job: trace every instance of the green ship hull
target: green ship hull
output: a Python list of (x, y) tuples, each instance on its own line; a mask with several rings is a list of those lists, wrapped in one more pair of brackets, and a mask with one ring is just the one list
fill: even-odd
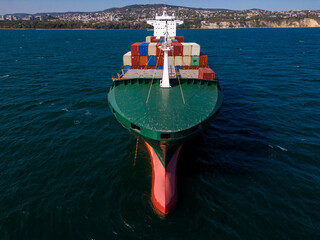
[(115, 80), (108, 95), (108, 99), (110, 107), (116, 118), (128, 131), (142, 138), (153, 148), (164, 168), (168, 165), (172, 157), (178, 148), (185, 142), (203, 130), (214, 120), (218, 113), (222, 104), (223, 99), (223, 95), (218, 81), (199, 79), (181, 79), (179, 82), (176, 78), (171, 80), (171, 88), (161, 88), (159, 85), (160, 79), (137, 78), (133, 79), (129, 79)]

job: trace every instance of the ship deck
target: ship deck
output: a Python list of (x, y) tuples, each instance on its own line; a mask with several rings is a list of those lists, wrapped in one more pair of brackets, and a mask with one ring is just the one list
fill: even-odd
[(170, 80), (172, 88), (161, 88), (158, 81), (150, 79), (132, 79), (130, 80), (117, 80), (114, 85), (108, 96), (110, 104), (114, 111), (121, 115), (121, 117), (142, 128), (159, 132), (177, 132), (191, 128), (201, 123), (205, 120), (220, 108), (222, 100), (221, 92), (217, 82), (211, 81), (207, 81), (196, 79), (181, 79), (180, 83), (176, 80)]
[[(128, 70), (122, 77), (122, 79), (142, 78), (151, 78), (158, 79), (162, 78), (163, 72), (163, 70), (159, 69), (154, 69), (156, 70), (150, 69), (144, 69), (146, 70), (140, 69), (128, 69)], [(170, 71), (169, 69), (169, 73), (171, 76), (171, 78), (176, 78), (179, 76), (183, 79), (194, 79), (198, 78), (198, 70), (180, 70), (176, 72), (174, 71)]]

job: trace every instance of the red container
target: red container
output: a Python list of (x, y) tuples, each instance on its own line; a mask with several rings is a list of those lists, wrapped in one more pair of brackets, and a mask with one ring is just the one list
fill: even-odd
[(156, 69), (156, 66), (147, 66), (147, 69)]
[(156, 62), (157, 66), (163, 66), (164, 62), (164, 56), (157, 56), (157, 64)]
[(174, 46), (174, 56), (182, 56), (183, 54), (183, 45), (181, 43), (175, 42), (173, 43), (172, 44), (173, 48)]
[(163, 51), (160, 49), (158, 48), (163, 45), (161, 44), (163, 43), (158, 43), (156, 47), (156, 55), (158, 56), (163, 55)]
[(132, 55), (131, 58), (132, 62), (132, 66), (136, 66), (140, 65), (140, 56), (134, 55)]
[(214, 80), (215, 78), (215, 73), (212, 69), (208, 68), (199, 68), (199, 72), (198, 77), (199, 79)]
[(140, 56), (140, 64), (138, 65), (144, 66), (148, 65), (148, 56)]
[(207, 67), (208, 63), (208, 56), (201, 52), (200, 54), (199, 61), (199, 66), (205, 68)]
[(158, 44), (159, 40), (155, 38), (150, 40), (152, 41), (150, 42), (157, 42)]
[(131, 45), (131, 55), (139, 55), (139, 47), (141, 43), (142, 42), (137, 42)]
[(184, 42), (184, 36), (176, 36), (175, 39), (176, 40), (181, 43), (182, 42)]
[(156, 40), (156, 36), (151, 36), (151, 42), (154, 40)]

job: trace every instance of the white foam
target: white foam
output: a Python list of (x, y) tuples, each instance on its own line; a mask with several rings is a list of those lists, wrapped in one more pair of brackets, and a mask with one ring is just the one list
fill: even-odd
[(278, 145), (277, 147), (283, 151), (289, 151), (287, 149), (282, 147)]
[(69, 111), (67, 108), (63, 108), (62, 111), (66, 112), (70, 112)]
[(8, 75), (2, 75), (4, 76), (0, 76), (0, 78), (6, 78), (10, 76)]

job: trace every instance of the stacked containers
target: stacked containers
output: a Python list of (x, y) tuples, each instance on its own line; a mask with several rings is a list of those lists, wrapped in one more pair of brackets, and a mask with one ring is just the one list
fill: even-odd
[[(126, 53), (123, 57), (123, 65), (132, 67), (134, 69), (154, 69), (157, 65), (160, 69), (163, 65), (163, 51), (159, 47), (164, 43), (152, 42), (157, 40), (154, 36), (149, 36), (151, 37), (147, 37), (147, 41), (151, 40), (151, 42), (144, 42), (142, 43), (138, 42), (131, 45), (131, 52)], [(172, 42), (171, 44), (172, 48), (169, 52), (169, 65), (173, 65), (179, 69), (199, 69), (199, 66), (203, 68), (207, 67), (208, 60), (208, 56), (200, 52), (200, 45), (196, 43)], [(175, 37), (177, 39), (180, 41), (184, 41), (184, 37)], [(173, 37), (170, 38), (169, 43), (175, 38)], [(159, 38), (161, 42), (165, 39)]]

